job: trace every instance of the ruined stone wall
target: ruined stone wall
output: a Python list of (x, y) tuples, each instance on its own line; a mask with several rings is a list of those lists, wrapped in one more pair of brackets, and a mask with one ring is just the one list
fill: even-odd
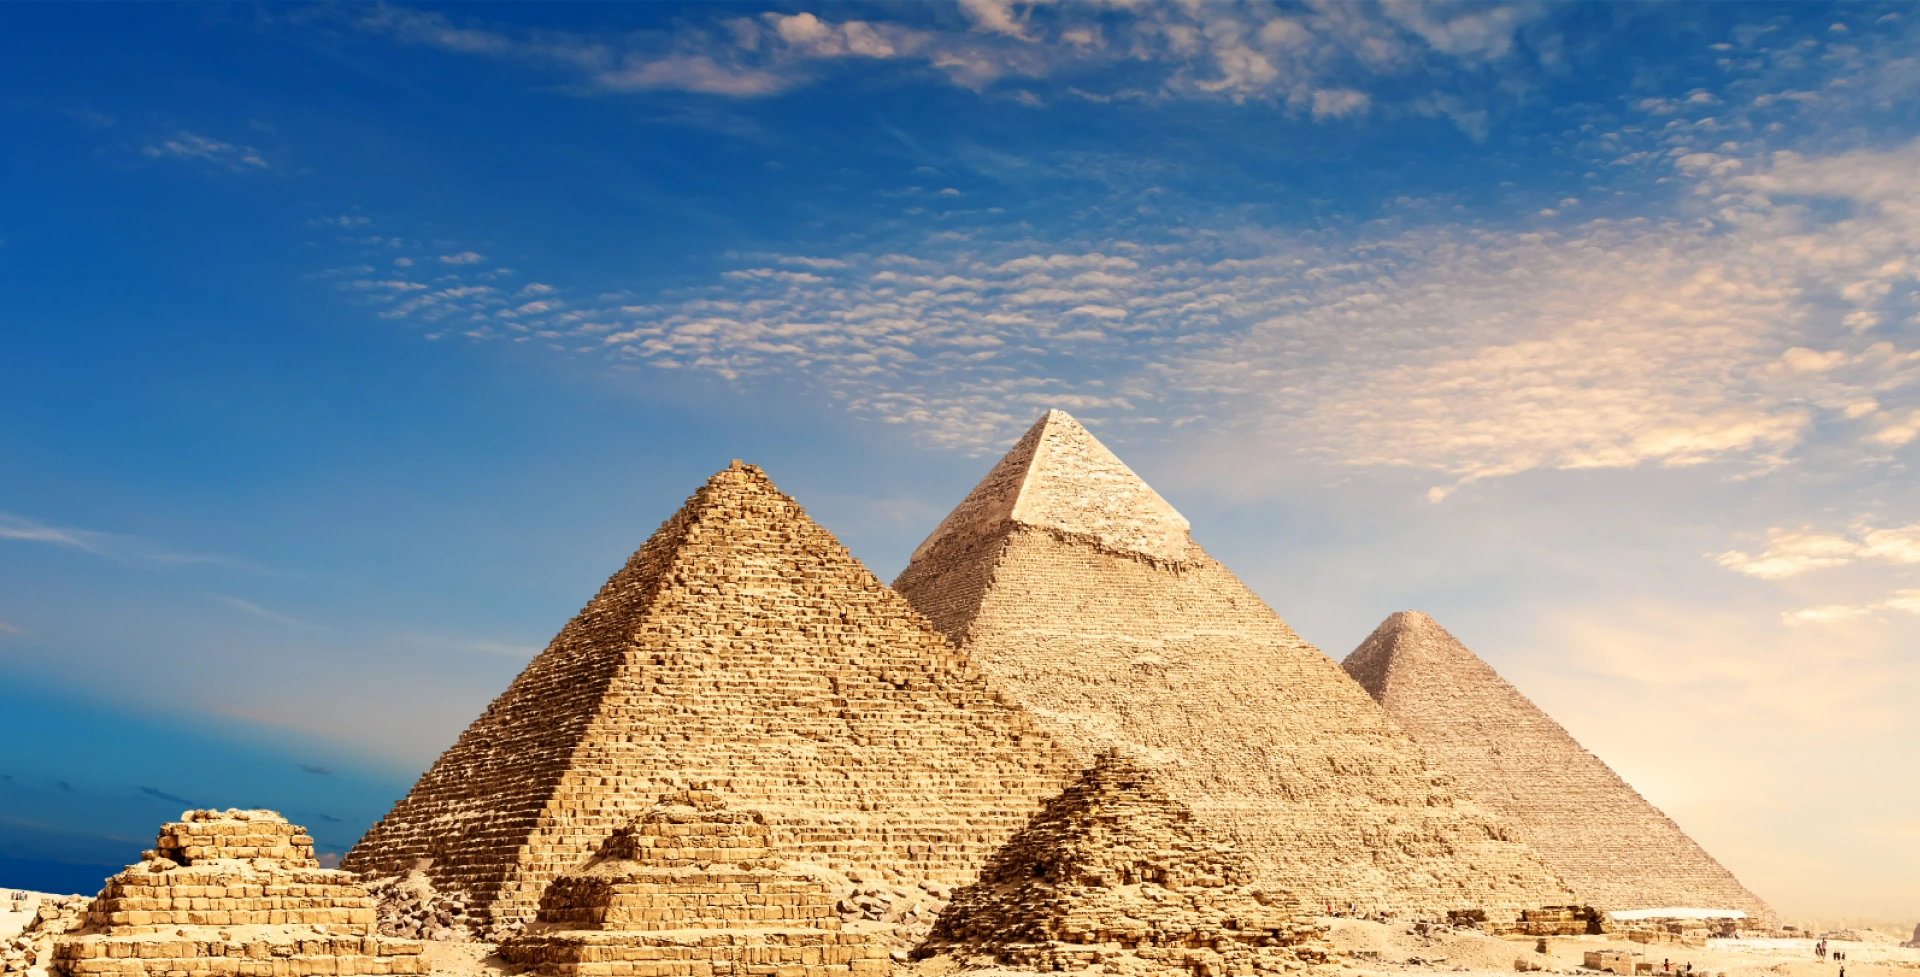
[(346, 864), (367, 871), (391, 871), (431, 856), (436, 887), (468, 889), (494, 914), (526, 918), (549, 880), (580, 864), (613, 829), (640, 814), (662, 793), (697, 781), (770, 816), (779, 848), (795, 860), (953, 882), (968, 881), (981, 863), (1071, 772), (1065, 752), (1023, 712), (1002, 700), (920, 615), (884, 586), (753, 466), (737, 466), (712, 477), (353, 852)]
[(1423, 748), (1476, 798), (1501, 814), (1568, 883), (1582, 900), (1604, 909), (1638, 909), (1680, 906), (1744, 910), (1764, 929), (1776, 925), (1773, 911), (1670, 820), (1510, 684), (1423, 613), (1405, 611), (1392, 616), (1346, 659), (1345, 668)]
[(179, 822), (167, 824), (141, 862), (110, 878), (89, 908), (84, 926), (61, 937), (53, 949), (58, 971), (70, 977), (161, 974), (190, 974), (226, 977), (341, 977), (424, 974), (427, 970), (420, 943), (375, 936), (375, 908), (369, 893), (352, 873), (317, 868), (308, 833), (271, 811), (188, 811)]
[(586, 864), (557, 878), (542, 895), (535, 925), (501, 945), (503, 958), (544, 977), (685, 977), (689, 974), (804, 977), (864, 977), (887, 972), (886, 949), (878, 938), (884, 927), (842, 926), (827, 883), (811, 868), (789, 865), (774, 851), (769, 819), (759, 811), (732, 809), (713, 791), (698, 788), (665, 794), (641, 819), (615, 830)]
[[(971, 615), (941, 613), (949, 633), (1009, 697), (1025, 704), (1082, 762), (1107, 745), (1121, 745), (1150, 764), (1170, 792), (1188, 803), (1213, 831), (1246, 852), (1263, 887), (1291, 892), (1308, 905), (1435, 913), (1466, 906), (1515, 908), (1568, 902), (1565, 888), (1499, 820), (1463, 797), (1335, 663), (1299, 638), (1228, 570), (1191, 543), (1182, 562), (1116, 549), (1100, 539), (1009, 522), (1002, 527), (985, 594)], [(980, 544), (953, 548), (938, 540), (894, 584), (918, 606), (953, 600), (950, 580), (979, 575)]]

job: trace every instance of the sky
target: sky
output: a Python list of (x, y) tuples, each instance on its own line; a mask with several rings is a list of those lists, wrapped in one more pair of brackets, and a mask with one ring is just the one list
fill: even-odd
[(271, 806), (308, 825), (330, 856), (349, 846), (704, 478), (737, 457), (760, 465), (885, 581), (1026, 426), (1051, 407), (1072, 412), (1193, 522), (1194, 536), (1312, 643), (1339, 659), (1397, 609), (1432, 614), (1790, 918), (1920, 919), (1920, 498), (1911, 472), (1920, 446), (1920, 16), (1907, 4), (964, 3), (947, 4), (5, 5), (0, 16), (0, 780), (0, 884), (90, 892), (182, 807)]

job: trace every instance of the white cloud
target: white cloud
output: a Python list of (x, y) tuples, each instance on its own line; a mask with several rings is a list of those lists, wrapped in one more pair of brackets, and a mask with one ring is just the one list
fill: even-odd
[(149, 158), (158, 159), (168, 158), (192, 160), (213, 164), (232, 171), (266, 170), (271, 167), (260, 151), (250, 146), (229, 143), (182, 131), (168, 138), (142, 146), (141, 153)]
[(172, 567), (215, 566), (261, 573), (261, 568), (247, 560), (218, 554), (183, 552), (165, 547), (139, 537), (66, 527), (55, 527), (15, 514), (0, 511), (0, 541), (44, 543), (76, 549), (97, 556), (130, 563), (153, 564)]
[[(1749, 473), (1790, 464), (1813, 446), (1884, 460), (1912, 443), (1920, 420), (1920, 351), (1899, 333), (1856, 322), (1885, 319), (1920, 270), (1920, 202), (1900, 175), (1920, 169), (1920, 144), (1817, 158), (1785, 154), (1721, 158), (1703, 167), (1671, 166), (1692, 211), (1664, 219), (1591, 218), (1542, 230), (1428, 226), (1339, 237), (1240, 227), (1150, 245), (1122, 238), (1049, 247), (1020, 227), (928, 235), (911, 253), (751, 256), (712, 287), (654, 303), (575, 308), (548, 297), (511, 306), (491, 288), (360, 279), (349, 284), (396, 318), (511, 315), (523, 329), (564, 348), (599, 350), (616, 362), (706, 371), (731, 379), (776, 374), (802, 375), (855, 413), (920, 426), (937, 442), (985, 450), (1025, 422), (1023, 403), (1078, 394), (1100, 382), (1152, 415), (1238, 417), (1234, 434), (1282, 452), (1338, 465), (1419, 469), (1440, 475), (1428, 497), (1440, 501), (1467, 483), (1529, 471), (1734, 463)], [(1786, 553), (1726, 559), (1776, 574), (1807, 555)], [(1071, 382), (1048, 358), (1072, 346)], [(1824, 196), (1850, 204), (1822, 211), (1807, 202)]]
[(16, 515), (0, 512), (0, 540), (47, 543), (75, 548), (98, 554), (102, 552), (100, 542), (102, 535), (81, 530), (56, 528)]
[(465, 265), (474, 264), (485, 260), (484, 256), (472, 251), (465, 251), (457, 253), (441, 255), (438, 260), (444, 264), (457, 265)]
[(1877, 611), (1890, 610), (1920, 615), (1920, 590), (1903, 590), (1888, 598), (1863, 604), (1843, 605), (1823, 605), (1782, 614), (1782, 622), (1793, 626), (1832, 624), (1852, 621), (1874, 615)]
[(1920, 523), (1883, 529), (1860, 524), (1847, 534), (1822, 533), (1806, 529), (1795, 530), (1773, 529), (1767, 532), (1767, 545), (1760, 553), (1751, 555), (1742, 551), (1723, 552), (1714, 557), (1716, 564), (1746, 575), (1771, 580), (1794, 577), (1816, 569), (1840, 566), (1862, 561), (1872, 561), (1896, 565), (1920, 565)]
[[(847, 59), (896, 62), (944, 75), (951, 83), (980, 91), (1007, 78), (1041, 79), (1070, 73), (1075, 80), (1068, 93), (1099, 99), (1141, 96), (1273, 100), (1321, 121), (1352, 117), (1370, 110), (1376, 97), (1356, 87), (1356, 78), (1424, 72), (1430, 79), (1457, 68), (1519, 63), (1522, 28), (1548, 14), (1549, 6), (1525, 4), (1454, 10), (1401, 2), (1381, 8), (1319, 3), (1280, 17), (1262, 3), (1236, 3), (1100, 6), (1002, 0), (961, 0), (968, 29), (958, 30), (908, 9), (894, 19), (836, 20), (811, 12), (772, 12), (685, 22), (665, 37), (582, 35), (457, 25), (444, 14), (384, 6), (349, 17), (363, 31), (453, 52), (516, 61), (576, 75), (582, 92), (677, 90), (738, 97), (764, 97), (816, 82), (827, 63)], [(1143, 91), (1133, 80), (1096, 81), (1100, 71), (1143, 66), (1157, 69), (1160, 79)], [(1445, 115), (1484, 131), (1485, 111), (1457, 105)], [(1023, 88), (1013, 95), (1028, 104), (1043, 104), (1041, 97)]]

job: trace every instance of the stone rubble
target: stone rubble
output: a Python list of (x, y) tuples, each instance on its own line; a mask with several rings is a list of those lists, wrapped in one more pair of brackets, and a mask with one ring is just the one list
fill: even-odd
[(162, 828), (154, 849), (144, 853), (141, 862), (110, 878), (87, 910), (85, 926), (60, 936), (53, 951), (57, 970), (69, 977), (142, 974), (175, 977), (345, 977), (422, 974), (428, 970), (419, 942), (382, 938), (374, 934), (375, 910), (372, 899), (352, 873), (318, 868), (307, 832), (271, 811), (189, 811)]
[(93, 900), (83, 896), (44, 896), (40, 899), (35, 916), (20, 933), (0, 943), (0, 974), (10, 975), (21, 974), (30, 977), (46, 977), (52, 964), (55, 941), (63, 935), (84, 925), (88, 908)]
[(1117, 973), (1216, 975), (1290, 972), (1331, 965), (1340, 959), (1321, 928), (1297, 903), (1250, 886), (1251, 864), (1232, 846), (1210, 837), (1187, 807), (1167, 795), (1149, 771), (1110, 749), (991, 858), (977, 883), (959, 889), (928, 940), (913, 953), (919, 959), (948, 954), (966, 969), (1014, 967), (1042, 970), (1080, 970), (1097, 965)]
[(913, 885), (878, 882), (858, 882), (831, 889), (835, 908), (844, 923), (884, 923), (896, 929), (890, 942), (907, 947), (915, 946), (925, 940), (948, 905), (955, 887), (947, 883), (931, 880), (925, 880)]
[(467, 897), (458, 893), (443, 895), (435, 890), (425, 872), (416, 870), (406, 875), (369, 880), (365, 884), (376, 904), (378, 930), (380, 935), (439, 942), (474, 940), (480, 935), (467, 913)]
[(878, 977), (891, 969), (880, 934), (891, 927), (842, 922), (828, 884), (816, 868), (786, 863), (774, 850), (772, 826), (762, 812), (730, 809), (713, 791), (700, 787), (666, 794), (642, 818), (613, 832), (583, 866), (556, 879), (543, 894), (535, 921), (499, 948), (506, 961), (543, 977), (763, 977)]

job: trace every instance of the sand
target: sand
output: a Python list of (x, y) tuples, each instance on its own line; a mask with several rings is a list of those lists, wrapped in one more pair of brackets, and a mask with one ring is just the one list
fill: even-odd
[[(56, 894), (6, 888), (0, 888), (0, 940), (9, 939), (19, 934), (34, 918), (44, 898), (64, 898)], [(17, 894), (25, 894), (26, 900), (15, 899)]]
[[(1334, 945), (1354, 955), (1353, 972), (1360, 974), (1456, 973), (1514, 973), (1516, 960), (1526, 959), (1546, 972), (1595, 974), (1581, 968), (1586, 950), (1614, 949), (1634, 954), (1637, 960), (1652, 963), (1659, 975), (1668, 961), (1677, 975), (1690, 963), (1695, 973), (1731, 977), (1838, 977), (1839, 964), (1814, 957), (1814, 940), (1709, 940), (1707, 948), (1641, 944), (1600, 936), (1547, 938), (1548, 954), (1535, 953), (1535, 939), (1502, 940), (1474, 931), (1413, 924), (1384, 924), (1357, 920), (1327, 919)], [(1847, 977), (1915, 977), (1920, 974), (1920, 949), (1900, 947), (1883, 939), (1852, 941), (1828, 940), (1829, 950), (1847, 953)]]

